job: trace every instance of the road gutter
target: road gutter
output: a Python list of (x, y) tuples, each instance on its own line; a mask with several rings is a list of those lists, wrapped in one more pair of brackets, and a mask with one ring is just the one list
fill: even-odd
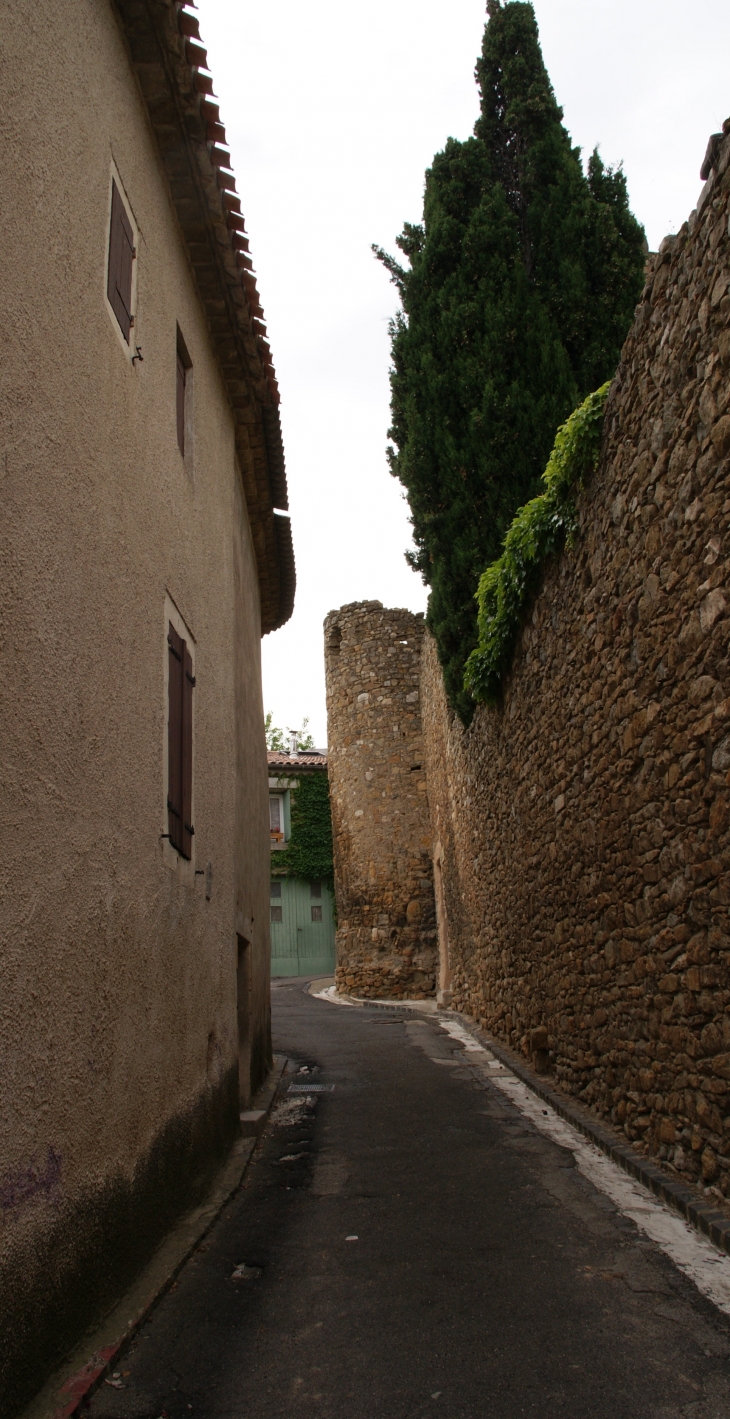
[(23, 1413), (20, 1419), (73, 1419), (95, 1391), (118, 1365), (119, 1360), (147, 1318), (169, 1290), (187, 1262), (217, 1221), (222, 1211), (242, 1185), (262, 1127), (268, 1118), (287, 1063), (284, 1056), (274, 1056), (274, 1065), (268, 1079), (255, 1098), (256, 1111), (261, 1113), (255, 1136), (237, 1138), (226, 1161), (216, 1177), (204, 1202), (184, 1215), (167, 1234), (140, 1275), (95, 1330), (90, 1330), (76, 1348), (51, 1376)]
[(730, 1219), (713, 1207), (703, 1204), (692, 1190), (672, 1179), (655, 1164), (648, 1161), (628, 1145), (620, 1143), (613, 1134), (579, 1106), (554, 1089), (509, 1049), (475, 1025), (473, 1019), (454, 1011), (440, 1011), (439, 1015), (457, 1020), (527, 1087), (627, 1173), (680, 1215), (715, 1245), (722, 1252), (730, 1256)]

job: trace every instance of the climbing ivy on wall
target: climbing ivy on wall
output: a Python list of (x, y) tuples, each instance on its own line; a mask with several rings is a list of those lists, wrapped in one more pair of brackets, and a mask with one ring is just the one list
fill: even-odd
[(331, 884), (333, 880), (333, 862), (332, 829), (328, 778), (324, 771), (300, 776), (298, 786), (291, 794), (291, 836), (286, 851), (274, 854), (277, 873), (282, 870), (288, 875), (306, 880), (323, 880)]
[(582, 404), (558, 430), (553, 449), (542, 477), (547, 490), (519, 509), (505, 537), (503, 554), (482, 573), (477, 594), (479, 643), (466, 662), (465, 687), (474, 699), (494, 703), (499, 697), (503, 676), (509, 668), (526, 605), (537, 584), (545, 561), (574, 538), (578, 523), (574, 495), (597, 465), (600, 449), (603, 414), (609, 385), (607, 381)]

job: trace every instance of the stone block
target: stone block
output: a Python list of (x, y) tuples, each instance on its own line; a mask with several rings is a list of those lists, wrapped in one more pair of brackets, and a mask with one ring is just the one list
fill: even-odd
[(267, 1111), (259, 1109), (243, 1111), (239, 1114), (240, 1122), (241, 1135), (243, 1138), (257, 1136), (262, 1130), (267, 1116)]
[(730, 451), (730, 415), (726, 414), (718, 420), (714, 425), (711, 436), (715, 450), (719, 458), (724, 458)]

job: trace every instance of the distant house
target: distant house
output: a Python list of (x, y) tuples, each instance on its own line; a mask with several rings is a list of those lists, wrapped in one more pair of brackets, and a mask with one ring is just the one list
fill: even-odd
[(276, 381), (236, 186), (195, 13), (174, 0), (17, 0), (4, 12), (3, 48), (8, 78), (3, 109), (0, 301), (2, 320), (0, 599), (0, 759), (3, 785), (0, 991), (0, 1416), (18, 1411), (54, 1362), (137, 1273), (176, 1213), (198, 1199), (239, 1131), (239, 1113), (270, 1067), (268, 797), (260, 667), (260, 636), (286, 622), (293, 606), (294, 572)]
[(332, 888), (331, 843), (326, 752), (298, 750), (290, 753), (268, 752), (271, 855), (270, 897), (271, 975), (275, 977), (334, 973), (335, 959), (334, 898)]

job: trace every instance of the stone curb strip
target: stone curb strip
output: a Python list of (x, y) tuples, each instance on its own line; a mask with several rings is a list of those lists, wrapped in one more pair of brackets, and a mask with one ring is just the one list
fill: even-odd
[(509, 1050), (482, 1030), (475, 1028), (473, 1021), (457, 1012), (443, 1011), (444, 1016), (456, 1019), (493, 1053), (518, 1078), (567, 1122), (580, 1132), (622, 1169), (665, 1203), (678, 1212), (721, 1251), (730, 1255), (730, 1219), (712, 1207), (703, 1205), (692, 1191), (667, 1176), (655, 1165), (646, 1161), (629, 1146), (620, 1144), (611, 1133), (560, 1094), (546, 1084)]
[(214, 1225), (224, 1208), (241, 1186), (261, 1131), (269, 1115), (287, 1063), (286, 1057), (274, 1056), (274, 1065), (267, 1081), (256, 1096), (257, 1108), (242, 1116), (243, 1136), (235, 1142), (227, 1160), (218, 1174), (204, 1203), (183, 1216), (165, 1237), (145, 1269), (97, 1329), (86, 1338), (50, 1378), (22, 1415), (21, 1419), (74, 1419), (94, 1392), (114, 1369), (136, 1333), (171, 1287), (187, 1262)]
[[(619, 1144), (612, 1134), (574, 1104), (543, 1082), (513, 1053), (474, 1024), (473, 1020), (457, 1011), (439, 1010), (436, 1016), (457, 1020), (526, 1086), (626, 1172), (666, 1204), (678, 1212), (721, 1251), (730, 1256), (730, 1219), (714, 1208), (702, 1204), (691, 1190), (674, 1181), (653, 1164), (646, 1161), (627, 1145)], [(371, 1001), (362, 997), (344, 996), (353, 1003), (370, 1008), (392, 1010), (403, 1009), (404, 1004), (416, 1011), (422, 1004), (427, 1007), (423, 1012), (434, 1018), (426, 1002)]]

